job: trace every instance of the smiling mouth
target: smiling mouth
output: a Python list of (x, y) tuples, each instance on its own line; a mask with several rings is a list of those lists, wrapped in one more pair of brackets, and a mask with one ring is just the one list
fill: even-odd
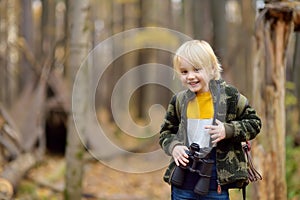
[(189, 82), (188, 84), (192, 86), (194, 86), (198, 84), (199, 82), (200, 81), (196, 82)]

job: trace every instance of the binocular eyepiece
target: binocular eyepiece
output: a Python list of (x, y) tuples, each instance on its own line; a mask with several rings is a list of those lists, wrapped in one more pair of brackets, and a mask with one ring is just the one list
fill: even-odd
[(176, 186), (182, 186), (185, 179), (185, 175), (188, 171), (197, 174), (199, 177), (199, 179), (196, 185), (195, 184), (194, 192), (200, 195), (206, 195), (208, 192), (210, 183), (210, 179), (214, 162), (213, 160), (208, 158), (208, 156), (204, 157), (206, 158), (201, 158), (201, 154), (200, 152), (201, 150), (199, 145), (195, 143), (192, 143), (189, 148), (189, 150), (187, 153), (189, 162), (187, 166), (180, 165), (175, 167), (175, 169), (172, 177), (171, 178), (171, 183), (175, 185)]

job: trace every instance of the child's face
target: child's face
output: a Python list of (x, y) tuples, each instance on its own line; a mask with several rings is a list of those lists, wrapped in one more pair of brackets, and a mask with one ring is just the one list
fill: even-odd
[(202, 68), (197, 69), (189, 63), (184, 60), (181, 60), (180, 65), (178, 69), (180, 79), (185, 86), (193, 92), (198, 92), (200, 93), (209, 91), (209, 85), (208, 87), (209, 79), (209, 75), (208, 75), (206, 70)]

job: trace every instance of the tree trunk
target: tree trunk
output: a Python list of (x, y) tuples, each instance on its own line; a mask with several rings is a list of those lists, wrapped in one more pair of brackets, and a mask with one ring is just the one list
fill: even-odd
[(228, 70), (228, 65), (227, 40), (228, 36), (227, 23), (225, 16), (226, 16), (226, 11), (225, 9), (226, 5), (226, 1), (212, 0), (210, 8), (211, 8), (211, 13), (213, 24), (213, 42), (212, 44), (214, 48), (216, 54), (222, 61), (222, 66), (224, 70), (224, 77), (226, 80), (226, 72), (230, 70)]
[(7, 22), (7, 12), (6, 5), (8, 0), (4, 0), (0, 1), (0, 19), (3, 19), (1, 20), (0, 21), (0, 71), (1, 69), (0, 78), (0, 102), (1, 102), (5, 105), (7, 105), (6, 84), (6, 79), (7, 75), (6, 71), (7, 55)]
[[(77, 103), (71, 111), (68, 123), (66, 158), (66, 177), (65, 200), (80, 200), (82, 192), (83, 162), (83, 157), (85, 150), (80, 140), (85, 138), (87, 127), (87, 117), (88, 97), (90, 97), (88, 90), (89, 86), (88, 82), (89, 78), (88, 69), (88, 65), (81, 65), (88, 53), (90, 44), (89, 45), (91, 29), (89, 22), (90, 2), (88, 1), (76, 1), (68, 0), (68, 20), (69, 54), (68, 63), (69, 67), (68, 76), (70, 91), (72, 93), (73, 86), (76, 75), (80, 66), (84, 69), (80, 77), (80, 83), (76, 84), (77, 90), (81, 94), (73, 94), (74, 98), (76, 98)], [(71, 116), (77, 116), (80, 118), (76, 122), (76, 128), (75, 125), (74, 118)]]
[[(139, 2), (130, 2), (125, 5), (124, 14), (124, 29), (127, 30), (132, 29), (136, 27), (138, 27), (139, 19), (139, 14), (134, 10), (138, 10), (140, 5)], [(132, 53), (127, 53), (123, 58), (124, 73), (137, 66), (138, 66), (138, 62), (137, 64), (139, 53), (135, 52), (130, 52)], [(138, 83), (137, 77), (134, 77), (134, 78), (129, 81), (128, 81), (122, 86), (123, 90), (122, 94), (118, 95), (120, 104), (121, 103), (125, 101), (123, 100), (126, 99), (129, 91), (137, 85)], [(136, 107), (136, 102), (133, 97), (132, 100), (129, 104), (130, 110), (132, 116), (137, 116), (138, 114), (137, 105)], [(132, 44), (127, 42), (126, 43), (126, 38), (123, 39), (124, 43), (123, 46), (125, 50), (125, 51), (130, 48)], [(123, 95), (125, 96), (120, 96)]]
[[(23, 36), (24, 40), (29, 48), (30, 52), (33, 52), (34, 48), (34, 40), (33, 25), (32, 6), (32, 0), (22, 0), (21, 3), (22, 11), (21, 15), (20, 34), (21, 35)], [(20, 65), (21, 66), (20, 71), (21, 76), (19, 77), (20, 87), (20, 91), (24, 88), (21, 86), (25, 86), (29, 81), (32, 81), (34, 74), (32, 73), (30, 60), (27, 60), (26, 56), (21, 56)], [(22, 55), (23, 54), (22, 49), (20, 51)], [(20, 45), (20, 41), (19, 39), (19, 43)]]
[(53, 54), (54, 51), (53, 51), (55, 43), (55, 6), (56, 4), (54, 0), (42, 0), (43, 4), (42, 21), (42, 58), (44, 57), (48, 57), (48, 56)]
[(193, 24), (193, 13), (195, 12), (190, 12), (194, 9), (192, 8), (197, 6), (193, 5), (195, 4), (195, 1), (187, 0), (183, 0), (182, 3), (182, 16), (180, 16), (180, 20), (176, 22), (174, 22), (175, 26), (179, 21), (181, 25), (179, 28), (186, 34), (192, 37), (196, 36), (195, 35), (194, 33), (195, 27), (194, 29), (193, 25), (198, 25), (199, 27), (199, 24)]
[(20, 71), (19, 65), (20, 59), (20, 55), (19, 51), (17, 47), (17, 43), (19, 38), (19, 34), (20, 30), (19, 31), (20, 21), (20, 1), (18, 0), (9, 0), (11, 1), (7, 1), (7, 24), (8, 22), (7, 31), (7, 45), (8, 43), (7, 52), (7, 75), (6, 79), (7, 89), (6, 93), (7, 95), (7, 102), (11, 107), (13, 100), (17, 99), (17, 95), (20, 91), (19, 90), (19, 77)]
[(285, 175), (285, 107), (284, 103), (285, 95), (285, 80), (286, 58), (286, 53), (291, 35), (293, 31), (292, 10), (286, 9), (279, 10), (270, 8), (265, 8), (257, 19), (256, 42), (256, 55), (254, 63), (253, 90), (253, 97), (255, 97), (254, 105), (262, 119), (263, 123), (262, 131), (258, 140), (261, 145), (253, 147), (253, 153), (255, 154), (256, 164), (262, 173), (264, 180), (255, 184), (256, 191), (253, 194), (253, 199), (262, 199), (279, 200), (286, 199), (287, 195)]
[(247, 38), (240, 42), (243, 44), (238, 48), (243, 48), (244, 50), (242, 59), (245, 60), (244, 65), (245, 66), (238, 66), (236, 67), (241, 67), (244, 69), (244, 73), (248, 77), (243, 76), (239, 76), (241, 79), (241, 77), (245, 77), (246, 80), (240, 80), (244, 82), (243, 88), (241, 88), (242, 92), (244, 92), (247, 96), (251, 103), (252, 101), (253, 103), (252, 91), (251, 93), (252, 88), (253, 76), (252, 69), (254, 57), (253, 49), (254, 37), (253, 38), (254, 27), (253, 25), (255, 21), (255, 10), (252, 5), (252, 2), (247, 0), (242, 0), (241, 4), (242, 8), (241, 10), (242, 14), (242, 22), (241, 26), (243, 31), (242, 30), (242, 35), (240, 35), (241, 39), (243, 37)]
[[(161, 20), (159, 19), (159, 15), (161, 19), (161, 16), (162, 12), (166, 12), (161, 10), (164, 6), (159, 6), (161, 8), (158, 8), (158, 1), (157, 0), (153, 1), (142, 0), (141, 3), (141, 13), (143, 13), (140, 24), (140, 26), (144, 27), (145, 26), (149, 26), (149, 24), (154, 24), (159, 27)], [(147, 119), (148, 115), (148, 109), (151, 104), (153, 101), (154, 96), (151, 87), (144, 87), (139, 90), (137, 97), (138, 113), (138, 118)], [(141, 49), (139, 55), (139, 64), (155, 63), (157, 59), (157, 52), (154, 50), (145, 49)], [(145, 76), (149, 77), (153, 80), (156, 76), (156, 74), (155, 70), (152, 70), (148, 68), (148, 69), (142, 71), (137, 79), (140, 79), (137, 81), (143, 83), (144, 79), (145, 81)]]
[[(210, 0), (200, 0), (202, 1), (197, 0), (193, 0), (192, 2), (193, 7), (192, 10), (193, 20), (192, 18), (193, 25), (192, 23), (194, 34), (194, 38), (197, 39), (204, 40), (210, 43), (212, 43), (213, 37), (212, 39), (213, 31), (213, 27), (211, 26), (212, 22), (211, 4)], [(188, 11), (186, 12), (190, 12), (192, 11)]]

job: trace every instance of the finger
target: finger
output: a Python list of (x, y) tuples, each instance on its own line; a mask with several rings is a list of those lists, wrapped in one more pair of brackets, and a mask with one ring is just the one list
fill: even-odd
[(219, 125), (222, 123), (220, 120), (216, 119), (216, 124)]
[(220, 138), (217, 138), (213, 140), (212, 143), (215, 144), (219, 142), (220, 140)]
[(225, 137), (220, 134), (211, 142), (214, 144), (219, 142), (225, 138)]
[(207, 125), (203, 127), (206, 129), (212, 129), (212, 126), (211, 125)]
[(186, 166), (189, 161), (185, 158), (180, 158), (179, 161), (181, 165)]
[(175, 163), (178, 167), (179, 165), (179, 163), (177, 159), (175, 157), (174, 159)]
[(219, 141), (216, 139), (212, 141), (212, 144), (215, 144)]
[(187, 153), (188, 149), (186, 149), (186, 150), (181, 153), (183, 154), (181, 154), (183, 158), (188, 158), (189, 157)]
[(212, 134), (211, 137), (213, 139), (217, 139), (219, 136), (219, 134)]
[(189, 162), (188, 158), (182, 157), (181, 160), (185, 163), (187, 164)]
[(215, 129), (213, 130), (211, 130), (207, 132), (211, 135), (218, 134), (219, 132), (219, 130)]

